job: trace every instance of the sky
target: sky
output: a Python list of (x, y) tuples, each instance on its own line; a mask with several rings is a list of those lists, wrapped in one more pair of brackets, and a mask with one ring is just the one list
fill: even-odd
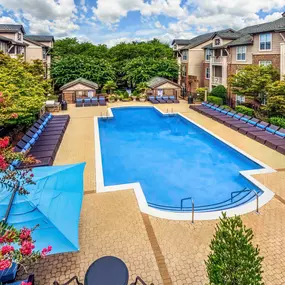
[(175, 38), (182, 38), (189, 39), (200, 34), (226, 28), (240, 29), (244, 27), (278, 19), (285, 10), (285, 0), (279, 0), (0, 0), (0, 23), (18, 23), (23, 24), (27, 34), (53, 34), (55, 38), (76, 37), (81, 41), (89, 41), (95, 44), (104, 44), (112, 46), (120, 42), (141, 41), (157, 38), (169, 44)]

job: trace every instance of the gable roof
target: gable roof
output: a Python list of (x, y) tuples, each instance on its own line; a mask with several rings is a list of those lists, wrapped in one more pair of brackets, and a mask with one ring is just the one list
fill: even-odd
[(24, 36), (24, 41), (26, 41), (35, 45), (38, 46), (45, 47), (49, 47), (39, 42), (36, 42), (25, 37)]
[(187, 39), (175, 39), (172, 41), (172, 45), (174, 45), (176, 43), (178, 45), (186, 45), (190, 44), (191, 40)]
[(150, 79), (147, 83), (148, 87), (153, 88), (155, 88), (162, 85), (166, 83), (169, 83), (174, 85), (180, 88), (182, 87), (178, 84), (172, 81), (162, 77), (157, 77), (159, 76), (155, 77), (154, 77)]
[(87, 80), (83, 78), (79, 78), (75, 80), (74, 80), (63, 85), (60, 89), (61, 91), (79, 83), (85, 85), (94, 89), (98, 89), (98, 84), (94, 82)]
[(253, 37), (250, 35), (244, 35), (237, 39), (232, 41), (226, 45), (230, 47), (233, 46), (248, 45), (252, 45), (253, 43)]
[(10, 42), (12, 44), (20, 46), (28, 46), (28, 44), (23, 42), (22, 44), (22, 42), (18, 42), (12, 39), (8, 38), (4, 36), (0, 36), (0, 41), (9, 43)]
[(229, 33), (234, 33), (235, 31), (231, 29), (224, 29), (226, 30), (215, 31), (217, 32), (212, 32), (204, 34), (201, 35), (191, 39), (189, 44), (181, 48), (181, 50), (184, 49), (190, 49), (195, 47), (201, 44), (202, 44), (207, 41), (211, 40), (214, 34), (215, 35), (217, 33), (224, 33), (222, 32)]
[(0, 24), (0, 32), (3, 33), (12, 33), (10, 32), (14, 33), (20, 31), (22, 31), (23, 34), (25, 34), (25, 31), (23, 25), (19, 24)]
[(217, 36), (223, 39), (236, 39), (240, 37), (242, 35), (238, 32), (230, 32), (226, 31), (228, 32), (221, 31), (223, 32), (218, 32), (214, 33), (213, 37), (212, 38), (216, 37)]
[(246, 34), (253, 34), (266, 32), (275, 31), (285, 30), (285, 16), (274, 21), (257, 25), (246, 27), (238, 31), (239, 33)]
[(54, 36), (50, 35), (26, 35), (25, 34), (24, 39), (31, 40), (35, 42), (54, 42)]

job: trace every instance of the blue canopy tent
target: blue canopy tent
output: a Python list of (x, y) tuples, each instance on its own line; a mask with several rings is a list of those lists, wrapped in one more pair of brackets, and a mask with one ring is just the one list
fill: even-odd
[[(33, 233), (33, 239), (36, 240), (35, 247), (39, 250), (49, 245), (52, 245), (52, 254), (75, 251), (79, 251), (78, 231), (83, 195), (83, 174), (85, 163), (71, 165), (44, 167), (33, 168), (35, 185), (29, 185), (25, 188), (31, 193), (27, 195), (20, 195), (16, 193), (7, 220), (7, 224), (12, 224), (17, 228), (25, 227), (30, 228), (39, 225)], [(3, 219), (7, 211), (9, 203), (13, 194), (4, 187), (0, 188), (0, 218)]]

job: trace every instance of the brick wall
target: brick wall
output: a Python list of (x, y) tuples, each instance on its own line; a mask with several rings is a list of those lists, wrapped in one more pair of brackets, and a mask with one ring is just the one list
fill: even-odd
[(280, 71), (280, 54), (261, 54), (259, 55), (253, 55), (253, 64), (258, 65), (259, 65), (259, 61), (272, 61), (272, 66)]

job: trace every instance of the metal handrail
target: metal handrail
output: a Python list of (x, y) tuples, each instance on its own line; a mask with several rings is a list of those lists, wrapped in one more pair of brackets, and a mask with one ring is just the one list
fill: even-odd
[(192, 208), (191, 206), (192, 210), (192, 223), (194, 223), (194, 199), (193, 201), (192, 197), (189, 197), (181, 199), (180, 206), (181, 212), (183, 208), (183, 205), (184, 201), (189, 200), (191, 200)]
[(245, 189), (241, 191), (235, 191), (230, 194), (236, 193), (247, 192), (253, 193), (251, 192), (253, 192), (256, 198), (256, 213), (259, 214), (259, 197), (257, 191), (256, 191), (252, 189)]
[[(63, 285), (67, 285), (74, 281), (78, 284), (76, 285), (83, 285), (79, 280), (77, 276), (75, 276), (70, 279), (70, 280), (63, 284)], [(56, 281), (55, 282), (54, 280), (53, 285), (61, 285)]]

